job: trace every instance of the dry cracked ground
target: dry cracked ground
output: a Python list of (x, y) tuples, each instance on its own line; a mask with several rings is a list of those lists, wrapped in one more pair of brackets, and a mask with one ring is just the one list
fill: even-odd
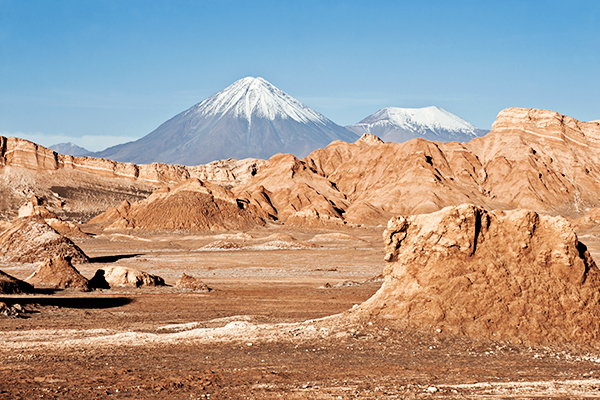
[[(433, 331), (425, 335), (337, 315), (368, 299), (380, 288), (384, 253), (380, 229), (357, 229), (340, 232), (304, 231), (272, 227), (222, 234), (120, 232), (76, 240), (78, 245), (92, 258), (92, 263), (75, 266), (89, 279), (98, 268), (118, 265), (129, 266), (162, 276), (170, 286), (184, 273), (200, 278), (213, 289), (210, 293), (186, 291), (173, 286), (148, 288), (116, 288), (85, 293), (72, 290), (47, 291), (32, 295), (0, 297), (17, 315), (0, 319), (0, 399), (83, 399), (104, 398), (127, 399), (381, 399), (433, 398), (466, 399), (528, 398), (563, 399), (600, 397), (600, 352), (580, 347), (535, 347), (457, 337)], [(0, 269), (23, 280), (36, 268), (34, 264), (2, 264)], [(600, 258), (597, 238), (590, 236), (584, 238), (596, 259)]]

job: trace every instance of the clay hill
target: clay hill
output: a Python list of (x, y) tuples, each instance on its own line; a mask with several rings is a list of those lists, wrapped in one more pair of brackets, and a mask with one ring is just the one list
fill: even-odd
[(522, 210), (489, 212), (475, 205), (463, 205), (455, 207), (448, 207), (434, 213), (391, 219), (383, 236), (386, 247), (386, 259), (389, 263), (384, 270), (385, 282), (379, 291), (370, 299), (352, 311), (383, 321), (429, 332), (448, 332), (492, 339), (531, 343), (597, 343), (600, 338), (600, 272), (586, 249), (564, 218), (540, 215), (532, 211)]
[(7, 262), (13, 262), (30, 263), (42, 261), (46, 259), (58, 256), (69, 257), (73, 262), (82, 263), (87, 262), (88, 258), (83, 251), (68, 238), (60, 234), (44, 221), (42, 217), (38, 215), (33, 215), (28, 217), (15, 219), (10, 225), (9, 228), (0, 233), (0, 261)]
[(15, 294), (30, 293), (34, 291), (34, 288), (28, 283), (13, 277), (7, 274), (0, 270), (0, 294)]
[[(138, 165), (84, 157), (63, 156), (26, 141), (1, 138), (0, 199), (4, 213), (5, 220), (33, 193), (47, 200), (49, 210), (59, 216), (86, 221), (103, 211), (127, 201), (132, 207), (157, 189), (193, 178), (232, 190), (226, 196), (260, 208), (268, 218), (292, 225), (384, 224), (391, 215), (433, 212), (446, 206), (470, 203), (489, 209), (507, 209), (522, 208), (579, 218), (590, 208), (600, 206), (600, 123), (584, 122), (547, 110), (508, 108), (499, 114), (490, 133), (465, 143), (451, 142), (445, 143), (416, 139), (403, 143), (384, 143), (368, 133), (354, 143), (336, 141), (300, 159), (290, 154), (277, 154), (267, 161), (247, 160), (229, 160), (195, 167), (161, 164)], [(215, 225), (227, 226), (222, 221), (232, 218), (228, 208)]]
[(262, 78), (246, 77), (235, 82), (228, 87), (172, 118), (141, 139), (109, 148), (93, 155), (121, 161), (140, 163), (158, 162), (195, 165), (232, 157), (237, 158), (268, 158), (277, 153), (291, 153), (301, 157), (318, 148), (324, 147), (334, 140), (354, 141), (358, 138), (356, 134), (334, 123), (321, 114), (308, 107)]
[(92, 288), (89, 282), (71, 263), (70, 257), (59, 256), (57, 257), (50, 257), (44, 260), (30, 276), (25, 280), (30, 284), (37, 287), (47, 287), (59, 289), (70, 288), (77, 288), (83, 291), (90, 291)]
[(221, 187), (195, 179), (190, 179), (178, 184), (160, 189), (154, 192), (145, 200), (132, 204), (125, 202), (118, 207), (112, 208), (91, 220), (89, 224), (98, 224), (109, 230), (121, 229), (172, 230), (213, 230), (242, 229), (257, 225), (264, 225), (268, 215), (260, 208), (242, 198), (236, 198), (231, 191)]

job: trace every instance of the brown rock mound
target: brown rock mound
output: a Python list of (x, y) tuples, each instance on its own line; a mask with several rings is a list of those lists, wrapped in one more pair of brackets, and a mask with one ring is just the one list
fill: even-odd
[(237, 198), (228, 190), (218, 186), (195, 179), (190, 179), (175, 185), (159, 189), (145, 200), (131, 204), (125, 202), (118, 207), (111, 209), (91, 220), (90, 224), (104, 224), (108, 230), (129, 229), (160, 230), (221, 230), (246, 228), (258, 225), (264, 225), (267, 214), (259, 208), (242, 198)]
[(129, 286), (133, 287), (150, 286), (165, 286), (164, 280), (162, 277), (150, 274), (136, 269), (119, 266), (112, 267), (104, 268), (104, 279), (111, 287), (118, 286)]
[(65, 236), (76, 237), (88, 237), (88, 235), (80, 230), (78, 226), (71, 222), (62, 220), (54, 213), (47, 208), (43, 199), (37, 196), (32, 196), (26, 203), (19, 208), (18, 213), (18, 218), (25, 218), (37, 215), (44, 219), (44, 221), (60, 234)]
[(583, 244), (581, 244), (565, 218), (539, 215), (535, 212), (522, 210), (489, 212), (473, 204), (446, 208), (431, 214), (392, 218), (384, 234), (388, 265), (384, 271), (385, 281), (381, 289), (359, 308), (374, 316), (413, 328), (428, 330), (440, 330), (480, 337), (538, 343), (557, 342), (580, 342), (597, 343), (600, 338), (600, 272)]
[(175, 286), (178, 288), (201, 292), (208, 292), (213, 290), (207, 286), (204, 282), (199, 279), (189, 275), (182, 273), (181, 278), (176, 282)]
[(26, 278), (27, 283), (37, 286), (49, 287), (58, 289), (71, 288), (79, 288), (83, 291), (90, 291), (91, 288), (88, 280), (80, 274), (78, 270), (72, 266), (69, 257), (56, 257), (52, 258), (47, 258), (36, 270), (33, 274)]
[(29, 217), (17, 219), (12, 223), (10, 228), (4, 231), (0, 236), (0, 250), (2, 255), (0, 259), (5, 262), (17, 262), (30, 263), (43, 261), (47, 258), (62, 256), (63, 257), (70, 257), (73, 262), (80, 263), (88, 262), (88, 258), (80, 248), (74, 244), (71, 240), (57, 232), (51, 227), (38, 215), (33, 215)]
[(30, 293), (34, 291), (34, 289), (29, 283), (22, 281), (7, 274), (0, 270), (0, 294), (13, 294)]

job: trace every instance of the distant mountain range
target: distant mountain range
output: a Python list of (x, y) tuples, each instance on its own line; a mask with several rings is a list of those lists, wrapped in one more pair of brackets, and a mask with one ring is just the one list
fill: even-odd
[(48, 148), (58, 153), (67, 155), (76, 156), (88, 156), (94, 153), (82, 147), (76, 145), (70, 142), (66, 143), (61, 143), (50, 146)]
[(377, 136), (386, 142), (404, 142), (418, 137), (433, 141), (447, 142), (452, 141), (466, 142), (478, 136), (483, 136), (489, 131), (479, 129), (455, 115), (443, 109), (433, 106), (422, 108), (406, 108), (390, 107), (382, 109), (355, 124), (345, 127), (359, 135), (369, 133)]
[(387, 142), (404, 142), (417, 137), (444, 142), (453, 141), (466, 142), (477, 136), (482, 136), (488, 132), (477, 128), (452, 113), (437, 107), (415, 108), (387, 107), (355, 124), (343, 128), (274, 86), (262, 78), (246, 77), (172, 118), (141, 139), (111, 147), (99, 152), (90, 152), (71, 143), (56, 144), (50, 148), (62, 154), (108, 158), (117, 161), (141, 164), (157, 162), (173, 164), (194, 165), (205, 164), (215, 160), (252, 158), (267, 159), (277, 153), (290, 153), (298, 157), (304, 157), (314, 150), (325, 147), (335, 140), (353, 142), (366, 132), (375, 135)]

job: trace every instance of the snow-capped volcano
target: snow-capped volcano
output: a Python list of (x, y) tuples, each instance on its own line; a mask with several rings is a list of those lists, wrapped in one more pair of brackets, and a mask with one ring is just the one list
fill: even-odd
[(419, 137), (429, 140), (446, 142), (451, 141), (465, 142), (489, 132), (477, 128), (459, 117), (443, 109), (433, 106), (422, 108), (406, 108), (390, 107), (382, 109), (364, 119), (358, 123), (345, 127), (360, 135), (364, 133), (370, 133), (380, 137), (383, 141), (402, 142)]
[(278, 118), (286, 119), (290, 118), (297, 122), (306, 123), (312, 122), (326, 124), (329, 120), (322, 115), (306, 106), (260, 77), (256, 78), (246, 77), (235, 82), (225, 89), (208, 98), (190, 109), (185, 113), (196, 113), (200, 115), (224, 115), (230, 113), (237, 117), (246, 119), (250, 122), (255, 117), (271, 120)]
[(301, 158), (316, 149), (324, 147), (334, 140), (354, 141), (359, 137), (328, 119), (277, 88), (262, 78), (247, 77), (237, 81), (228, 87), (174, 117), (146, 136), (136, 141), (112, 147), (96, 154), (95, 156), (136, 163), (160, 162), (193, 165), (207, 163), (218, 159), (235, 158), (261, 158), (266, 159), (279, 152), (291, 153)]

